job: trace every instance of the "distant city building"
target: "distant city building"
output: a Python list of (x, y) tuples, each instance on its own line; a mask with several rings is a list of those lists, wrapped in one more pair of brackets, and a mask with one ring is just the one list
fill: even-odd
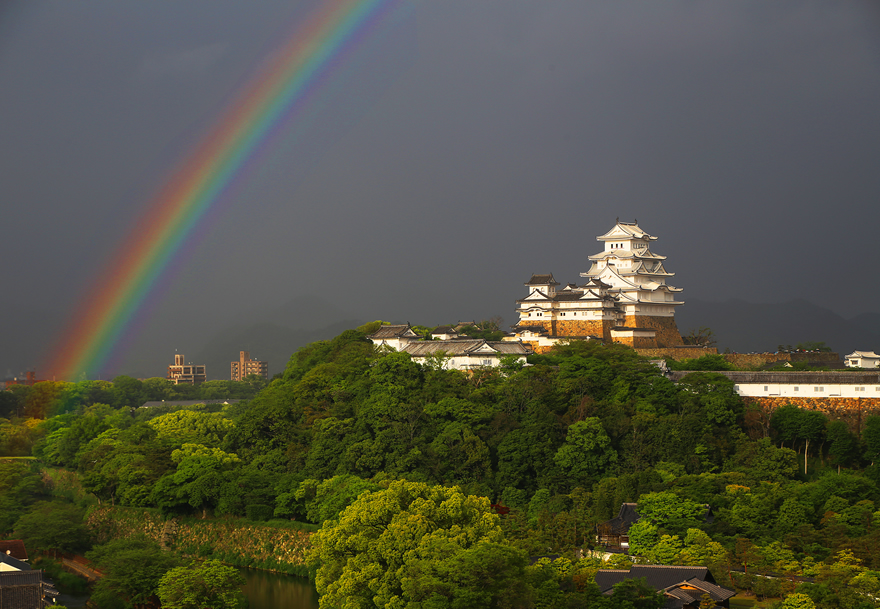
[(848, 367), (863, 368), (876, 368), (880, 367), (880, 355), (873, 352), (854, 351), (854, 352), (846, 356), (845, 357), (845, 365)]
[(180, 354), (175, 354), (174, 359), (174, 365), (168, 365), (167, 379), (177, 384), (188, 384), (193, 385), (202, 383), (206, 381), (206, 371), (204, 365), (198, 365), (186, 364), (184, 355)]
[(650, 242), (658, 239), (643, 231), (636, 222), (630, 223), (618, 221), (612, 229), (596, 239), (604, 244), (604, 251), (589, 257), (592, 264), (590, 270), (579, 275), (587, 280), (584, 285), (568, 284), (562, 289), (552, 274), (535, 274), (525, 284), (529, 294), (517, 302), (518, 321), (513, 339), (529, 343), (537, 350), (545, 350), (560, 340), (573, 338), (601, 340), (608, 343), (620, 343), (637, 348), (668, 348), (683, 345), (674, 317), (675, 307), (684, 304), (674, 298), (682, 290), (665, 283), (674, 274), (667, 272), (664, 266), (665, 257), (649, 251)]
[(37, 383), (44, 382), (46, 379), (37, 379), (36, 376), (35, 371), (26, 371), (24, 378), (18, 377), (14, 377), (11, 379), (4, 380), (5, 385), (5, 389), (9, 389), (12, 385), (21, 385), (32, 386)]
[(231, 375), (230, 377), (232, 381), (241, 381), (250, 375), (256, 375), (266, 380), (269, 378), (268, 366), (268, 362), (252, 360), (248, 351), (240, 351), (240, 356), (238, 361), (231, 362)]

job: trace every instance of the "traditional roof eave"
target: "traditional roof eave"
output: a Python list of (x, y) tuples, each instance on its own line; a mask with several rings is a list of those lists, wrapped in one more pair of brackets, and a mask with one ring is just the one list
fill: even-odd
[(533, 274), (528, 282), (524, 283), (525, 286), (538, 285), (560, 285), (553, 277), (552, 273), (548, 274)]
[(666, 256), (655, 254), (646, 249), (643, 253), (638, 253), (631, 250), (619, 250), (606, 250), (590, 256), (587, 258), (592, 261), (597, 261), (609, 257), (624, 258), (628, 259), (632, 258), (644, 260), (667, 260)]
[(621, 232), (635, 238), (639, 239), (656, 240), (657, 238), (646, 233), (638, 226), (637, 221), (632, 223), (622, 222), (618, 219), (614, 227), (605, 234), (596, 238), (598, 241), (602, 241), (619, 239)]

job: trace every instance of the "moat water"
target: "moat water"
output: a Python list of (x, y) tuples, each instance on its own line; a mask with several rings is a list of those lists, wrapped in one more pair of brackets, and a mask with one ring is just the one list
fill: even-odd
[(307, 579), (286, 575), (248, 569), (240, 569), (247, 582), (243, 589), (249, 603), (250, 609), (318, 609), (318, 595), (313, 584)]

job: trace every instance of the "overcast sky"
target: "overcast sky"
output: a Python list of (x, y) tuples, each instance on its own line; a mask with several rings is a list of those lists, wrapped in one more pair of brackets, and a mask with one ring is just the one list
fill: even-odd
[[(196, 349), (233, 318), (257, 318), (299, 297), (320, 297), (351, 318), (408, 320), (428, 325), (499, 315), (511, 321), (530, 274), (552, 272), (560, 283), (576, 281), (618, 216), (659, 237), (651, 249), (664, 256), (684, 299), (773, 303), (801, 297), (846, 316), (880, 310), (878, 231), (880, 227), (880, 17), (875, 2), (752, 2), (532, 0), (401, 1), (386, 29), (369, 38), (336, 69), (303, 116), (278, 135), (233, 200), (216, 210), (182, 257), (126, 355)], [(0, 295), (0, 329), (21, 333), (21, 319), (36, 324), (26, 349), (7, 340), (0, 367), (13, 372), (45, 362), (60, 329), (159, 187), (295, 21), (319, 1), (160, 0), (152, 2), (30, 0), (5, 2), (0, 9), (0, 255), (5, 273)]]

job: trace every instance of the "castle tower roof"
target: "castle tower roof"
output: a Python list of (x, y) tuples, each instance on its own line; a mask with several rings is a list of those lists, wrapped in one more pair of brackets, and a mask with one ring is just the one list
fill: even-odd
[(528, 286), (539, 285), (560, 285), (553, 277), (552, 273), (548, 274), (533, 274), (529, 280), (524, 285)]
[(650, 241), (658, 238), (652, 236), (643, 231), (638, 225), (637, 221), (630, 223), (622, 222), (618, 219), (614, 227), (605, 234), (597, 237), (597, 241), (605, 241), (625, 239), (641, 239)]
[(618, 296), (622, 304), (629, 303), (663, 303), (660, 307), (654, 307), (653, 314), (672, 315), (672, 307), (683, 304), (674, 300), (673, 295), (682, 289), (666, 284), (667, 279), (675, 275), (664, 268), (666, 257), (650, 251), (650, 242), (658, 239), (639, 228), (637, 222), (629, 223), (617, 220), (613, 228), (596, 239), (604, 244), (604, 250), (589, 257), (592, 265), (589, 271), (581, 273), (582, 277), (601, 280), (609, 285), (608, 293)]

